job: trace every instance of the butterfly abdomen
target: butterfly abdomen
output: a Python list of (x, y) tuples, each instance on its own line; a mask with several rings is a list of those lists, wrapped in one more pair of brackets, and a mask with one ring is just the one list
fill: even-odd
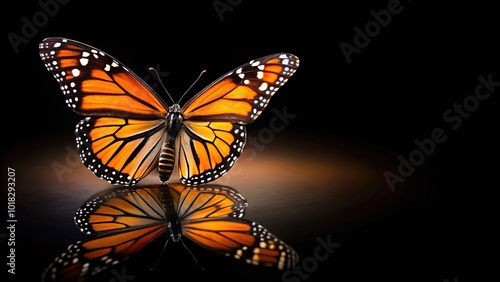
[(165, 140), (162, 146), (159, 159), (158, 169), (160, 180), (165, 183), (171, 176), (175, 161), (176, 157), (176, 139), (183, 121), (182, 115), (178, 112), (174, 111), (169, 113), (166, 117), (166, 123)]
[(169, 178), (172, 172), (174, 164), (175, 158), (175, 153), (174, 146), (169, 142), (165, 142), (163, 145), (160, 155), (159, 159), (159, 163), (158, 170), (160, 179), (162, 182), (166, 182)]

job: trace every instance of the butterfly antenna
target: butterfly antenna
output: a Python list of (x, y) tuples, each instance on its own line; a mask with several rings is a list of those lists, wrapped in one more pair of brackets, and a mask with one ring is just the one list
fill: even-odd
[(155, 68), (151, 67), (149, 67), (150, 72), (151, 71), (155, 71), (154, 72), (156, 75), (158, 81), (173, 103), (175, 104), (175, 102), (172, 97), (169, 93), (168, 91), (163, 84), (161, 79), (158, 73)]
[(201, 270), (205, 270), (203, 266), (201, 265), (193, 254), (189, 249), (184, 243), (181, 239), (180, 241), (181, 243), (192, 257), (193, 259), (200, 268)]
[(185, 92), (180, 98), (178, 102), (179, 104), (181, 100), (189, 91), (196, 83), (200, 78), (206, 71), (207, 70), (203, 70), (199, 75), (198, 77), (192, 84)]
[(168, 243), (170, 239), (171, 238), (167, 239), (160, 254), (156, 263), (150, 270), (154, 270), (158, 267), (160, 260), (163, 255), (163, 253), (165, 250)]

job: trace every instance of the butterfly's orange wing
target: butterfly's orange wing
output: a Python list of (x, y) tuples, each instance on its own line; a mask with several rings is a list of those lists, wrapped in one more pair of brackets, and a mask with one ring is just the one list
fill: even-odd
[(42, 275), (42, 281), (82, 281), (116, 265), (134, 255), (161, 235), (165, 235), (167, 227), (160, 188), (156, 187), (135, 188), (126, 188), (111, 189), (97, 194), (83, 204), (76, 214), (75, 222), (82, 232), (89, 236), (68, 246), (67, 250), (60, 255), (47, 267)]
[(178, 204), (177, 212), (182, 225), (183, 235), (203, 247), (220, 254), (244, 261), (250, 264), (277, 268), (282, 270), (293, 267), (298, 261), (298, 255), (295, 250), (270, 232), (261, 225), (253, 221), (242, 218), (247, 202), (237, 191), (227, 186), (206, 184), (208, 185), (188, 187), (181, 190), (182, 186), (173, 187), (172, 191), (180, 191), (175, 199)]
[(183, 128), (181, 128), (178, 147), (180, 148), (178, 165), (180, 181), (187, 184), (199, 184), (209, 182), (223, 175), (230, 169), (242, 152), (246, 139), (246, 129), (244, 125), (253, 122), (262, 112), (278, 89), (284, 85), (295, 72), (299, 65), (299, 58), (292, 54), (282, 53), (267, 56), (253, 60), (241, 66), (226, 74), (204, 89), (183, 106), (181, 111), (184, 118)]
[[(46, 67), (58, 82), (66, 98), (67, 105), (77, 113), (89, 117), (80, 122), (76, 130), (80, 155), (85, 165), (95, 174), (113, 184), (133, 185), (142, 179), (153, 169), (158, 166), (158, 158), (164, 138), (165, 118), (168, 112), (166, 105), (148, 85), (116, 59), (96, 48), (77, 41), (56, 37), (43, 39), (40, 45), (40, 56)], [(175, 152), (178, 156), (178, 164), (179, 176), (182, 182), (189, 185), (205, 183), (216, 179), (226, 173), (232, 166), (240, 155), (246, 140), (246, 129), (243, 125), (254, 121), (267, 105), (270, 99), (297, 69), (299, 61), (295, 55), (283, 53), (266, 56), (249, 62), (224, 75), (192, 98), (181, 110), (184, 121), (177, 138)]]
[(77, 125), (75, 132), (80, 155), (84, 164), (95, 174), (113, 184), (121, 184), (132, 185), (139, 181), (158, 165), (158, 157), (162, 141), (165, 124), (164, 119), (168, 111), (165, 104), (148, 85), (113, 57), (98, 49), (80, 42), (68, 39), (56, 37), (51, 37), (43, 40), (39, 46), (39, 54), (47, 69), (54, 77), (59, 84), (69, 107), (78, 114), (88, 116)]

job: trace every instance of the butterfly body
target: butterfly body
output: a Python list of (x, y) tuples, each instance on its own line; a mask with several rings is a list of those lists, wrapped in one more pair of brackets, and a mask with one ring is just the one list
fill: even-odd
[(178, 175), (182, 183), (189, 185), (203, 184), (215, 180), (229, 171), (241, 154), (246, 141), (246, 125), (254, 121), (268, 104), (271, 98), (288, 80), (298, 68), (299, 60), (295, 55), (286, 53), (271, 54), (248, 62), (222, 76), (195, 95), (185, 105), (173, 104), (170, 108), (150, 86), (114, 57), (92, 46), (70, 39), (58, 37), (48, 37), (39, 44), (40, 56), (46, 67), (59, 84), (68, 105), (73, 111), (85, 117), (77, 125), (75, 132), (78, 148), (83, 164), (99, 177), (113, 184), (133, 186), (157, 167), (161, 182), (165, 182), (170, 178), (174, 164), (178, 164)]
[(183, 118), (178, 104), (175, 104), (170, 107), (170, 111), (165, 118), (165, 130), (164, 139), (160, 155), (159, 157), (158, 168), (159, 177), (162, 182), (166, 182), (170, 177), (172, 173), (176, 157), (176, 148), (179, 145), (176, 145), (176, 141), (182, 126)]

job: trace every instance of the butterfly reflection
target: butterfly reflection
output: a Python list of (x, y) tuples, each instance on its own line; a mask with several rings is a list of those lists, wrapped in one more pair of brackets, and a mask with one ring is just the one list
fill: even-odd
[(234, 188), (220, 185), (187, 186), (182, 184), (164, 184), (140, 187), (113, 188), (96, 194), (85, 202), (75, 215), (75, 222), (78, 227), (87, 237), (72, 244), (47, 267), (42, 275), (42, 281), (82, 281), (118, 264), (139, 252), (146, 246), (160, 237), (170, 241), (178, 242), (186, 238), (211, 251), (254, 265), (275, 268), (282, 270), (293, 267), (298, 261), (298, 255), (295, 250), (256, 222), (243, 218), (247, 202)]
[(254, 121), (265, 108), (276, 91), (285, 84), (298, 68), (299, 60), (294, 54), (278, 53), (259, 58), (244, 64), (220, 77), (197, 94), (181, 107), (177, 102), (169, 107), (151, 87), (116, 59), (95, 47), (66, 38), (52, 37), (43, 40), (39, 46), (39, 54), (46, 68), (55, 78), (65, 96), (67, 105), (76, 113), (85, 116), (76, 127), (75, 134), (82, 162), (97, 176), (113, 184), (134, 185), (157, 167), (161, 182), (165, 182), (170, 178), (176, 158), (180, 182), (190, 185), (206, 183), (216, 179), (228, 172), (240, 155), (246, 141), (246, 125)]

